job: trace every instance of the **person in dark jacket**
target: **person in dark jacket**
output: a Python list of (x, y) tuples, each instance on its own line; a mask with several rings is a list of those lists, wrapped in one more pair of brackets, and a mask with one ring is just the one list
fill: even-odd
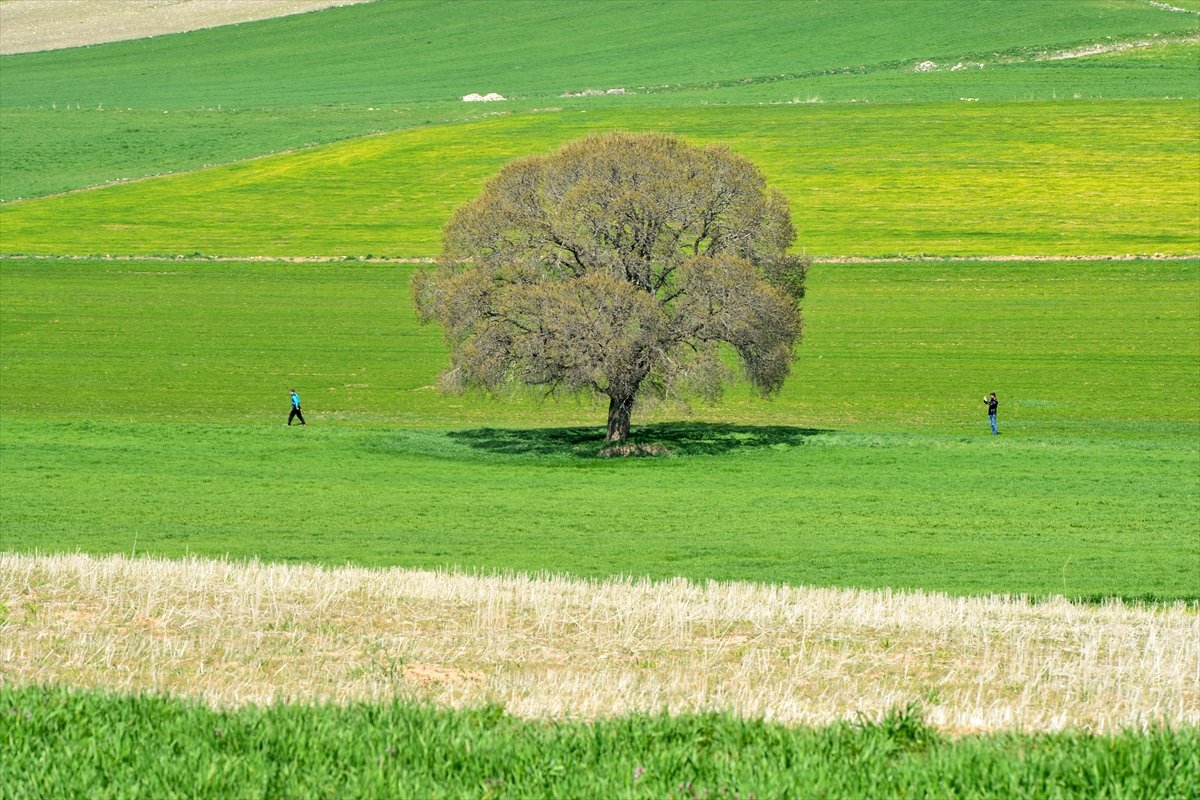
[(993, 436), (999, 433), (998, 429), (997, 418), (998, 400), (994, 392), (988, 396), (984, 396), (983, 401), (988, 407), (988, 416)]
[(290, 389), (291, 407), (291, 411), (289, 415), (287, 425), (291, 426), (293, 419), (298, 418), (301, 425), (306, 425), (305, 421), (301, 411), (300, 397), (294, 389)]

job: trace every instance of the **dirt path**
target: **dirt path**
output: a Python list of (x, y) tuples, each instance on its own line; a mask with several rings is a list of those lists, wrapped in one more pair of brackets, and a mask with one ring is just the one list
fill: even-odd
[(7, 0), (0, 3), (0, 55), (59, 49), (148, 37), (278, 17), (364, 2), (370, 0)]

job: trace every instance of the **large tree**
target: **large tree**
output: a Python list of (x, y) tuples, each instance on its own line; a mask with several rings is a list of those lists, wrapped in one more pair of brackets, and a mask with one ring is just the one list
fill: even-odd
[(732, 349), (751, 383), (765, 395), (778, 391), (788, 373), (802, 325), (798, 303), (803, 294), (807, 260), (786, 253), (796, 236), (784, 196), (767, 188), (755, 165), (721, 145), (697, 147), (667, 135), (618, 133), (575, 140), (553, 154), (510, 161), (474, 200), (458, 209), (445, 228), (442, 254), (436, 267), (420, 271), (413, 278), (414, 297), (421, 319), (442, 324), (451, 349), (451, 365), (443, 380), (449, 387), (480, 386), (492, 391), (517, 383), (564, 391), (591, 391), (609, 397), (607, 440), (620, 441), (628, 437), (632, 410), (638, 397), (698, 394), (713, 399), (733, 376), (722, 356), (722, 342)]

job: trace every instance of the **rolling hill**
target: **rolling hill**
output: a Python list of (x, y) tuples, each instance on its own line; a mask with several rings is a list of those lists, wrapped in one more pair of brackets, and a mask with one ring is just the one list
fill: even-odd
[[(0, 131), (7, 151), (0, 161), (0, 202), (104, 183), (202, 167), (374, 132), (477, 119), (490, 114), (557, 107), (567, 110), (658, 108), (667, 121), (677, 107), (809, 103), (1183, 98), (1194, 103), (1200, 95), (1195, 76), (1200, 16), (1168, 11), (1140, 0), (1030, 1), (1018, 7), (992, 0), (875, 2), (643, 2), (509, 2), (498, 16), (495, 4), (467, 0), (451, 3), (380, 2), (249, 24), (71, 50), (0, 57)], [(511, 98), (503, 104), (463, 104), (460, 96), (492, 90)], [(625, 96), (561, 96), (623, 87)]]

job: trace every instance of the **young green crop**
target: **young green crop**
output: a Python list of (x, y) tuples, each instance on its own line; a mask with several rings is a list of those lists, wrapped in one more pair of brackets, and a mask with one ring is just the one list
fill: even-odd
[(0, 203), (122, 181), (198, 169), (390, 130), (458, 121), (485, 113), (478, 108), (473, 115), (454, 105), (442, 104), (436, 107), (349, 108), (338, 106), (240, 110), (214, 107), (197, 109), (67, 108), (44, 109), (4, 108), (0, 113), (0, 134), (6, 145), (0, 163)]
[(287, 429), (284, 412), (251, 426), (97, 422), (57, 423), (5, 420), (2, 428), (4, 547), (18, 551), (257, 557), (268, 561), (456, 568), (600, 577), (618, 574), (830, 586), (935, 590), (958, 594), (1007, 593), (1080, 598), (1197, 599), (1195, 441), (1028, 439), (1030, 432), (1012, 425), (993, 443), (979, 411), (978, 433), (971, 436), (860, 434), (812, 431), (800, 426), (681, 424), (643, 427), (641, 439), (674, 449), (674, 458), (606, 461), (593, 457), (603, 444), (603, 427), (521, 430), (470, 427), (450, 432), (341, 427), (310, 412), (306, 429)]
[(624, 0), (597, 5), (586, 0), (567, 0), (550, 5), (530, 0), (508, 2), (502, 15), (488, 0), (467, 0), (450, 4), (425, 1), (369, 4), (248, 24), (63, 51), (5, 56), (0, 74), (0, 96), (5, 107), (49, 108), (51, 104), (168, 109), (300, 107), (347, 103), (360, 105), (455, 100), (471, 92), (546, 98), (590, 88), (662, 88), (683, 83), (749, 82), (788, 75), (912, 66), (927, 59), (938, 62), (1025, 56), (1099, 42), (1168, 35), (1195, 35), (1193, 15), (1172, 13), (1132, 0), (1032, 0), (1015, 8), (985, 0), (867, 0), (850, 5), (762, 0), (727, 6), (692, 0), (664, 3)]
[[(413, 264), (24, 260), (0, 259), (1, 378), (0, 416), (51, 421), (146, 421), (266, 425), (287, 411), (286, 390), (294, 381), (317, 422), (431, 428), (600, 425), (604, 412), (586, 399), (543, 403), (535, 397), (442, 396), (434, 384), (449, 360), (438, 328), (418, 325), (408, 290)], [(1200, 423), (1195, 365), (1200, 357), (1200, 260), (1182, 261), (1020, 262), (928, 262), (813, 265), (803, 306), (808, 325), (792, 374), (778, 399), (763, 402), (736, 388), (716, 407), (697, 407), (702, 419), (733, 424), (775, 424), (867, 432), (973, 434), (987, 427), (978, 396), (993, 390), (1002, 395), (1001, 423), (1041, 439), (1084, 436), (1101, 440), (1190, 435)], [(676, 421), (685, 411), (669, 407), (648, 410), (648, 421)]]
[[(606, 462), (589, 457), (602, 445), (604, 409), (586, 401), (442, 396), (433, 386), (447, 359), (437, 329), (416, 327), (407, 295), (409, 265), (3, 261), (0, 460), (6, 547), (25, 550), (260, 556), (265, 559), (561, 572), (592, 576), (623, 574), (1044, 595), (1196, 598), (1196, 374), (1200, 350), (1200, 265), (1196, 261), (816, 265), (805, 304), (810, 329), (793, 376), (777, 400), (761, 402), (743, 388), (694, 416), (672, 407), (649, 409), (633, 436), (667, 445), (676, 458)], [(990, 390), (1001, 395), (1001, 437), (989, 437), (980, 396)], [(288, 387), (299, 388), (310, 427), (285, 428)]]
[(0, 763), (0, 784), (6, 797), (89, 796), (222, 798), (256, 796), (589, 798), (830, 797), (1000, 796), (1016, 798), (1126, 796), (1169, 798), (1188, 796), (1200, 778), (1200, 736), (1195, 729), (1131, 731), (1104, 737), (1076, 731), (1052, 734), (943, 737), (925, 726), (916, 707), (896, 710), (877, 723), (843, 723), (819, 729), (793, 728), (713, 714), (698, 716), (627, 716), (592, 723), (520, 721), (493, 707), (452, 711), (397, 703), (314, 706), (283, 705), (220, 711), (160, 696), (121, 697), (99, 692), (0, 687), (0, 731), (7, 755)]

